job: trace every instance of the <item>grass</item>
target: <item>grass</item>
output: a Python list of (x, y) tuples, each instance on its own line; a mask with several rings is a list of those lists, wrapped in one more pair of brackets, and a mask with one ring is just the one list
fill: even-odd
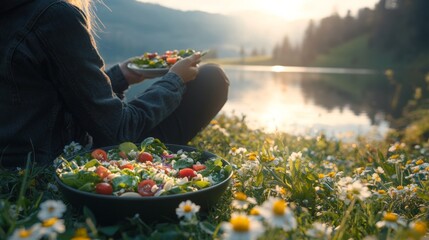
[[(245, 234), (266, 239), (359, 239), (369, 236), (378, 239), (422, 239), (427, 229), (429, 198), (428, 185), (429, 165), (429, 145), (425, 143), (420, 145), (408, 145), (402, 142), (368, 142), (363, 136), (352, 143), (348, 143), (327, 139), (324, 135), (314, 138), (303, 136), (293, 136), (283, 133), (270, 133), (248, 129), (244, 118), (220, 115), (189, 144), (214, 153), (234, 164), (235, 172), (232, 183), (219, 202), (203, 219), (200, 212), (190, 221), (182, 220), (180, 224), (170, 223), (156, 225), (143, 222), (137, 218), (129, 219), (118, 225), (105, 227), (97, 225), (88, 209), (79, 212), (66, 202), (67, 210), (53, 221), (66, 228), (53, 230), (52, 225), (38, 218), (43, 203), (48, 200), (64, 200), (54, 184), (52, 167), (43, 168), (30, 164), (27, 169), (11, 171), (1, 170), (0, 238), (5, 239), (13, 234), (23, 233), (20, 239), (28, 239), (24, 233), (35, 226), (52, 231), (50, 237), (61, 239), (153, 239), (221, 239)], [(47, 234), (43, 239), (50, 239)]]

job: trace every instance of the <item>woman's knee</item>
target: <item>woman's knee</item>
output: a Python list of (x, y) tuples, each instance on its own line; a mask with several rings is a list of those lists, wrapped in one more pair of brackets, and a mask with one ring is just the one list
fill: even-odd
[(229, 80), (222, 68), (219, 65), (215, 64), (210, 63), (202, 65), (199, 69), (199, 72), (197, 78), (199, 78), (198, 81), (204, 82), (204, 85), (210, 89), (212, 91), (220, 92), (219, 93), (219, 94), (227, 96), (228, 91), (229, 87)]

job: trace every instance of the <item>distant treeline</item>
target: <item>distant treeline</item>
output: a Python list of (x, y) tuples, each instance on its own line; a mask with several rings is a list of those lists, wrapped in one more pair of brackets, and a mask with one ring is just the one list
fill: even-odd
[(360, 9), (354, 18), (349, 11), (345, 17), (334, 14), (321, 20), (318, 24), (313, 21), (310, 22), (305, 32), (304, 38), (299, 46), (292, 46), (287, 36), (273, 50), (273, 59), (275, 63), (285, 65), (311, 65), (315, 58), (319, 55), (328, 53), (330, 50), (355, 38), (365, 34), (369, 35), (367, 46), (369, 50), (388, 54), (394, 62), (401, 63), (409, 63), (419, 58), (423, 58), (429, 55), (429, 0), (380, 0), (376, 5), (374, 9), (366, 8)]

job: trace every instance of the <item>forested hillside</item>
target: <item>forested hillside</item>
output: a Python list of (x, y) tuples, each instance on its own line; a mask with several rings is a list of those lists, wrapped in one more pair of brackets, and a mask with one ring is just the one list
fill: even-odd
[(273, 51), (273, 58), (278, 63), (286, 65), (314, 65), (360, 67), (385, 67), (412, 66), (416, 68), (427, 68), (429, 61), (427, 57), (429, 53), (429, 15), (427, 11), (429, 7), (429, 1), (423, 0), (408, 1), (404, 0), (380, 0), (373, 9), (368, 8), (360, 9), (357, 15), (353, 16), (349, 13), (344, 17), (334, 14), (323, 19), (319, 22), (311, 21), (306, 29), (303, 40), (299, 47), (294, 47), (289, 43), (287, 35), (284, 39), (282, 44), (277, 46)]

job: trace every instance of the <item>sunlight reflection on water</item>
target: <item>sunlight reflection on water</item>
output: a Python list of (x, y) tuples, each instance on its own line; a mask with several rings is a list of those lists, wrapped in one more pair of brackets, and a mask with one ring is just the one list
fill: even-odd
[[(222, 111), (227, 114), (244, 115), (250, 128), (259, 128), (269, 132), (280, 131), (298, 135), (309, 135), (314, 136), (324, 132), (327, 136), (347, 140), (363, 134), (379, 139), (388, 131), (389, 125), (381, 111), (375, 114), (376, 123), (368, 117), (367, 113), (363, 111), (358, 112), (352, 110), (350, 105), (344, 105), (347, 99), (337, 98), (333, 102), (337, 101), (341, 104), (325, 107), (323, 96), (330, 99), (334, 93), (330, 94), (329, 89), (317, 89), (320, 76), (326, 77), (326, 74), (341, 74), (345, 77), (340, 81), (352, 81), (346, 76), (353, 75), (360, 75), (375, 74), (372, 70), (361, 69), (315, 68), (272, 66), (222, 66), (231, 81), (229, 99)], [(319, 96), (318, 98), (311, 92), (316, 92)], [(348, 98), (343, 94), (342, 98)]]

